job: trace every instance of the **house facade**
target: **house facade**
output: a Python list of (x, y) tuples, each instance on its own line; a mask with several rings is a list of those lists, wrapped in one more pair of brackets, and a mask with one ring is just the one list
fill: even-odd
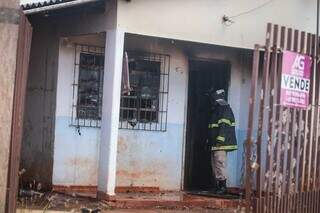
[[(114, 0), (102, 1), (68, 1), (39, 3), (26, 0), (22, 3), (34, 26), (34, 33), (31, 55), (21, 167), (26, 168), (29, 180), (34, 179), (45, 182), (57, 189), (68, 188), (90, 188), (97, 191), (100, 196), (113, 195), (117, 191), (135, 190), (148, 191), (173, 191), (193, 189), (202, 189), (211, 185), (210, 161), (205, 147), (207, 123), (206, 118), (210, 109), (204, 94), (209, 88), (226, 89), (228, 96), (228, 101), (235, 113), (238, 150), (228, 153), (228, 184), (232, 187), (241, 187), (243, 170), (243, 147), (247, 126), (253, 45), (264, 43), (267, 22), (271, 22), (310, 32), (315, 32), (316, 2), (296, 0), (266, 1), (242, 0), (236, 4), (232, 1), (191, 0), (183, 1)], [(131, 91), (126, 93), (121, 92), (121, 83), (125, 69), (128, 73)]]

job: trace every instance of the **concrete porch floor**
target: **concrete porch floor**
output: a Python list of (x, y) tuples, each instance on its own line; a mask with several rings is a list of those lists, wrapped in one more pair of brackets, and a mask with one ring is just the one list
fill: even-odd
[(102, 201), (110, 206), (116, 208), (152, 208), (156, 207), (163, 208), (196, 208), (219, 209), (235, 209), (240, 208), (241, 204), (240, 200), (234, 200), (209, 197), (194, 195), (189, 194), (185, 192), (161, 192), (159, 193), (119, 193), (114, 197), (107, 201)]
[(94, 209), (98, 208), (102, 210), (102, 212), (107, 211), (123, 213), (130, 213), (141, 212), (145, 213), (176, 212), (211, 212), (215, 213), (226, 212), (241, 212), (241, 200), (231, 200), (200, 196), (192, 195), (182, 192), (171, 192), (149, 193), (118, 193), (117, 195), (106, 201), (99, 201), (89, 194), (78, 194), (74, 193), (70, 194), (65, 194), (52, 192), (46, 194), (42, 197), (29, 199), (27, 198), (19, 198), (19, 212), (33, 212), (46, 210), (46, 212), (81, 212), (80, 209), (85, 208)]

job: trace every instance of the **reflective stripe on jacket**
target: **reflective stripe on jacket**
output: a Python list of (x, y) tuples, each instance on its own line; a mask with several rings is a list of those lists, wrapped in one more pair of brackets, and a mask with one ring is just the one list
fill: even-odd
[(211, 144), (212, 148), (210, 148), (214, 151), (222, 150), (231, 151), (237, 150), (237, 143), (235, 131), (235, 127), (236, 123), (235, 122), (234, 115), (230, 106), (228, 105), (217, 105), (211, 112), (208, 127), (208, 141), (210, 146)]

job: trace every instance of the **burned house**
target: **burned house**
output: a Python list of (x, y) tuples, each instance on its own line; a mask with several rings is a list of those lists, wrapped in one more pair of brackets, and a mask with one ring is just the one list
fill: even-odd
[[(118, 192), (133, 191), (171, 191), (204, 189), (211, 186), (210, 158), (205, 148), (207, 126), (208, 102), (204, 94), (209, 88), (226, 89), (228, 100), (235, 113), (238, 150), (228, 154), (229, 186), (239, 188), (242, 184), (244, 152), (243, 147), (247, 128), (252, 60), (252, 48), (255, 43), (262, 43), (264, 39), (266, 23), (270, 21), (278, 22), (307, 30), (312, 29), (311, 13), (303, 16), (296, 20), (296, 13), (292, 10), (286, 11), (286, 18), (282, 19), (270, 15), (271, 11), (279, 10), (287, 4), (294, 5), (298, 8), (303, 4), (299, 1), (276, 1), (259, 8), (260, 13), (251, 12), (240, 17), (233, 15), (248, 10), (253, 6), (259, 7), (260, 3), (246, 0), (238, 9), (230, 0), (224, 3), (212, 1), (134, 1), (93, 0), (55, 1), (25, 0), (22, 5), (34, 28), (29, 70), (24, 129), (20, 167), (26, 170), (22, 182), (27, 183), (34, 180), (42, 183), (45, 188), (52, 188), (59, 191), (88, 191), (96, 193), (102, 197)], [(129, 81), (130, 91), (124, 92), (121, 82), (125, 77)], [(309, 10), (313, 4), (304, 2), (303, 7)]]

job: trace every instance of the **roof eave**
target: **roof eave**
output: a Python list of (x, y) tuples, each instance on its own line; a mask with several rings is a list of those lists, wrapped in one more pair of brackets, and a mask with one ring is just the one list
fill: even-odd
[(24, 9), (24, 12), (26, 15), (38, 13), (48, 11), (54, 10), (67, 8), (76, 6), (88, 3), (97, 2), (102, 0), (75, 0), (73, 1), (68, 1), (56, 4), (49, 5), (45, 6), (37, 7), (29, 9)]

